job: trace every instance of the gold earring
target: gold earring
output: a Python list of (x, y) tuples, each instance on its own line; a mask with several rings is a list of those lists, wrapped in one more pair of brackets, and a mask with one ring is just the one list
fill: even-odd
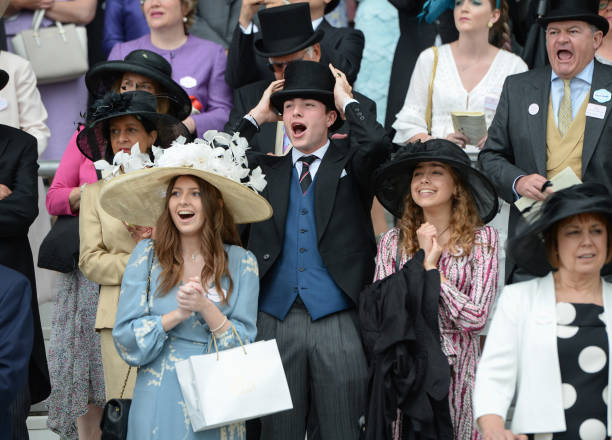
[(492, 28), (493, 27), (493, 23), (494, 22), (490, 21), (488, 23), (488, 28)]

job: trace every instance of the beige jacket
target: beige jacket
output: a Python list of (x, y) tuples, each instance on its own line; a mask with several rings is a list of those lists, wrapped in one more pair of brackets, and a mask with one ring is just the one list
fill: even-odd
[(107, 214), (102, 208), (99, 202), (100, 191), (106, 181), (102, 180), (85, 187), (81, 197), (79, 219), (80, 249), (79, 266), (84, 275), (90, 280), (101, 285), (95, 328), (98, 329), (113, 329), (116, 314), (122, 277), (132, 251), (136, 244), (121, 221)]
[(20, 129), (35, 137), (38, 143), (38, 156), (42, 154), (46, 148), (50, 135), (50, 131), (46, 124), (48, 115), (41, 98), (33, 70), (29, 61), (14, 54), (6, 51), (0, 51), (0, 68), (6, 71), (9, 75), (9, 80), (7, 84), (0, 92), (0, 123), (6, 125)]

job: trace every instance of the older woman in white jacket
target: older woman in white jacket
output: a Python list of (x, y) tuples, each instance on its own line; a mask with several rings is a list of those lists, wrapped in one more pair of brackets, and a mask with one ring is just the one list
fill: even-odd
[[(602, 268), (612, 259), (612, 198), (603, 186), (595, 183), (577, 185), (557, 192), (545, 202), (537, 218), (520, 232), (510, 243), (509, 250), (526, 269), (539, 278), (505, 287), (497, 308), (477, 371), (474, 395), (474, 414), (485, 440), (508, 439), (558, 439), (604, 440), (612, 434), (612, 409), (608, 406), (612, 389), (608, 385), (611, 379), (609, 356), (611, 350), (607, 324), (612, 322), (612, 285), (601, 278)], [(505, 429), (506, 415), (515, 396), (515, 409), (509, 430)]]

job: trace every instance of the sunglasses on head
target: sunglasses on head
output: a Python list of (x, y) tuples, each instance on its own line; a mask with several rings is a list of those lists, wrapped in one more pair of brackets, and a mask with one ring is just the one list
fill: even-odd
[(599, 10), (603, 10), (607, 8), (609, 4), (609, 0), (604, 0), (599, 2)]

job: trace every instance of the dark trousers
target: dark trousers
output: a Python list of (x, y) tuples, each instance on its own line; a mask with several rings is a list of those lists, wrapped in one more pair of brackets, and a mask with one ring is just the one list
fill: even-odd
[(26, 422), (30, 409), (30, 401), (29, 388), (27, 382), (24, 386), (18, 393), (15, 399), (9, 407), (9, 417), (12, 427), (12, 433), (11, 440), (29, 440), (29, 436)]
[(258, 340), (276, 339), (287, 378), (293, 404), (292, 410), (261, 418), (261, 440), (304, 440), (306, 431), (323, 440), (355, 440), (359, 438), (359, 419), (363, 413), (367, 386), (367, 364), (358, 329), (356, 311), (350, 310), (341, 312), (313, 321), (303, 304), (295, 303), (283, 322), (260, 311), (258, 318)]

